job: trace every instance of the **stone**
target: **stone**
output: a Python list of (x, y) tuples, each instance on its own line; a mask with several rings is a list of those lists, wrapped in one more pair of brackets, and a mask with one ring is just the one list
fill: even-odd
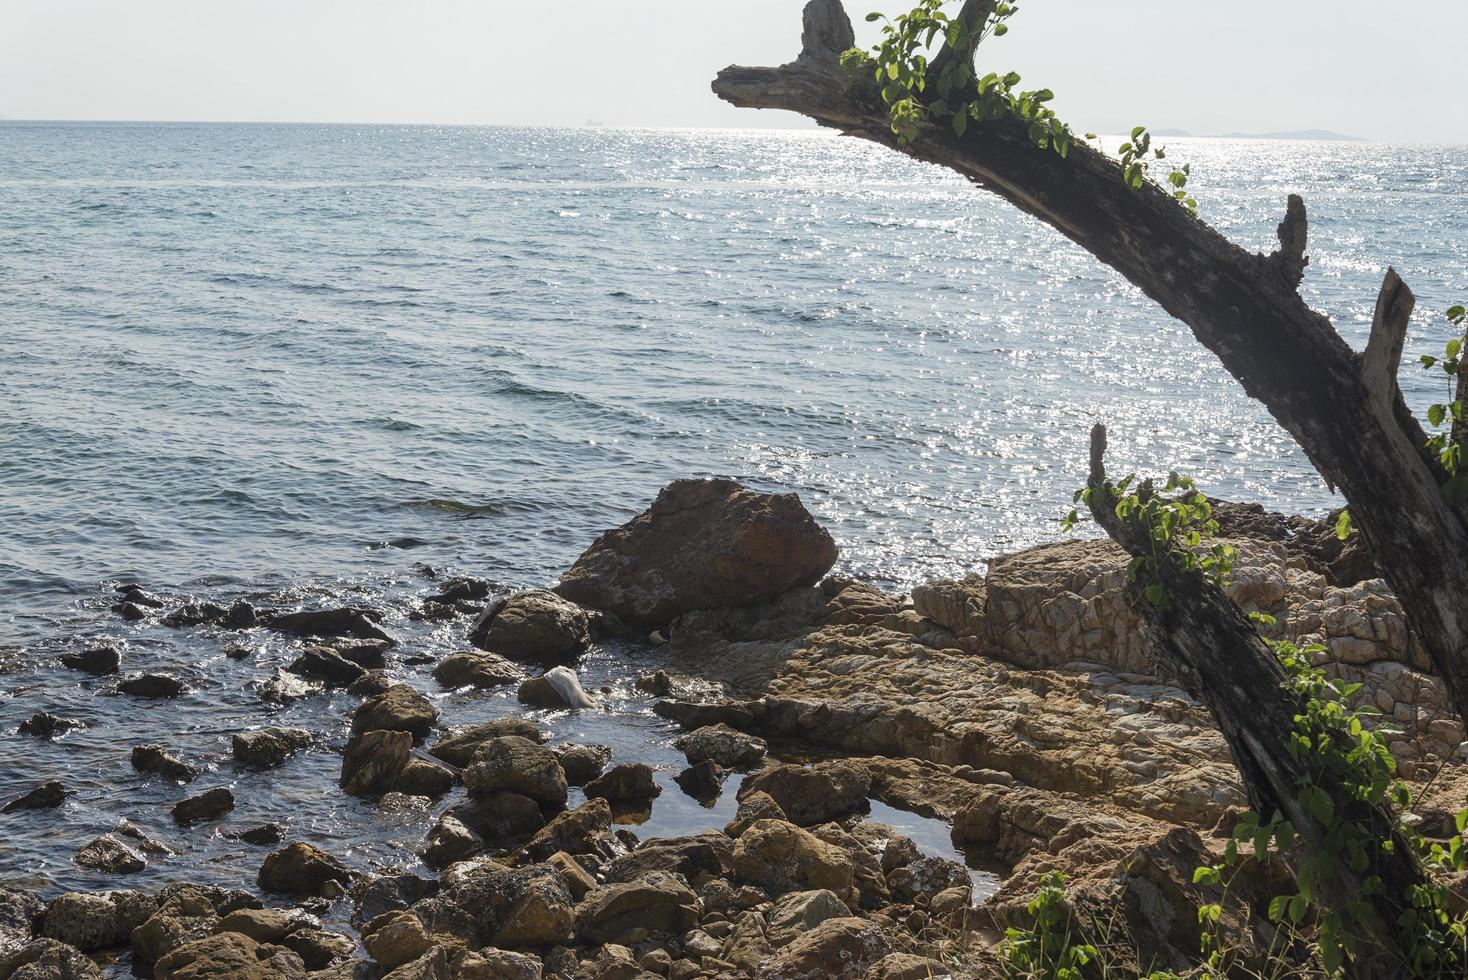
[(772, 947), (780, 948), (827, 920), (852, 916), (852, 911), (834, 892), (822, 889), (792, 893), (782, 896), (770, 911), (767, 938)]
[(582, 786), (601, 775), (606, 769), (612, 757), (612, 751), (609, 746), (598, 744), (574, 745), (568, 744), (559, 747), (555, 750), (564, 772), (567, 783), (571, 786)]
[(894, 900), (910, 905), (920, 896), (929, 900), (939, 893), (954, 888), (971, 887), (971, 880), (967, 867), (949, 859), (938, 857), (924, 857), (892, 870), (887, 876), (887, 883)]
[(845, 852), (792, 823), (763, 819), (752, 823), (737, 840), (732, 859), (734, 876), (738, 881), (756, 885), (777, 896), (794, 891), (827, 889), (845, 901), (854, 897), (852, 864)]
[(335, 608), (313, 611), (304, 611), (271, 615), (265, 623), (271, 629), (300, 635), (332, 638), (343, 637), (378, 640), (392, 642), (392, 638), (377, 625), (368, 611), (360, 609)]
[(293, 754), (310, 745), (312, 740), (312, 734), (304, 729), (283, 727), (273, 727), (245, 733), (235, 734), (232, 738), (232, 753), (237, 763), (256, 768), (273, 768), (282, 764)]
[(450, 958), (445, 946), (434, 946), (421, 957), (383, 975), (382, 980), (452, 980), (450, 972)]
[(675, 781), (688, 796), (710, 805), (722, 793), (722, 782), (725, 775), (719, 765), (711, 760), (706, 760), (687, 768), (675, 776)]
[(432, 671), (432, 676), (446, 687), (472, 686), (478, 688), (494, 688), (519, 681), (524, 677), (525, 671), (501, 655), (481, 651), (454, 653), (443, 659)]
[(334, 964), (348, 962), (357, 951), (358, 942), (350, 936), (317, 928), (309, 927), (292, 931), (283, 937), (281, 945), (298, 955), (308, 971), (314, 975)]
[(464, 783), (472, 796), (481, 797), (497, 792), (510, 792), (529, 797), (550, 808), (563, 807), (567, 800), (567, 783), (559, 761), (554, 752), (544, 746), (516, 736), (501, 736), (486, 742), (477, 753), (474, 761), (463, 773)]
[(413, 737), (409, 732), (383, 729), (360, 732), (351, 737), (344, 748), (339, 782), (345, 792), (355, 796), (369, 796), (380, 795), (394, 789), (411, 757)]
[(743, 770), (759, 766), (764, 760), (767, 750), (767, 743), (761, 738), (741, 732), (723, 723), (701, 727), (676, 739), (673, 746), (683, 751), (691, 764), (695, 765), (710, 760), (727, 769)]
[(317, 918), (299, 909), (262, 909), (241, 909), (231, 912), (219, 919), (215, 931), (241, 933), (261, 943), (279, 944), (289, 933), (306, 928), (320, 928), (320, 923)]
[(672, 681), (666, 670), (658, 669), (653, 674), (640, 677), (635, 684), (637, 690), (650, 694), (656, 697), (665, 697), (671, 694), (673, 689)]
[(559, 852), (570, 854), (595, 854), (604, 857), (615, 851), (610, 838), (613, 814), (606, 800), (590, 799), (575, 809), (559, 814), (535, 833), (533, 837), (515, 853), (517, 861), (542, 861)]
[(74, 892), (62, 894), (47, 904), (38, 933), (42, 937), (61, 941), (85, 952), (110, 946), (122, 945), (129, 941), (132, 931), (156, 911), (156, 901), (150, 897), (133, 891), (114, 891), (102, 893)]
[(767, 794), (780, 806), (790, 821), (806, 827), (867, 810), (871, 787), (871, 775), (860, 763), (852, 760), (833, 760), (808, 766), (796, 765), (778, 765), (767, 768), (745, 779), (738, 793), (740, 800), (757, 791)]
[(197, 778), (200, 773), (199, 769), (165, 750), (163, 746), (152, 744), (134, 746), (131, 752), (131, 764), (136, 771), (154, 773), (176, 782), (187, 783)]
[(234, 808), (235, 800), (231, 791), (224, 787), (216, 787), (198, 795), (179, 801), (171, 810), (173, 818), (180, 826), (186, 826), (200, 821), (217, 820)]
[(384, 970), (390, 970), (421, 957), (435, 945), (419, 917), (407, 909), (387, 913), (372, 920), (363, 928), (363, 942), (369, 954)]
[(723, 830), (730, 838), (737, 838), (751, 825), (758, 820), (767, 819), (786, 821), (787, 817), (783, 810), (769, 795), (763, 792), (756, 791), (744, 796), (739, 802), (735, 817)]
[(563, 576), (555, 591), (577, 604), (612, 612), (629, 624), (654, 630), (691, 610), (756, 605), (797, 587), (813, 585), (834, 564), (838, 551), (829, 534), (820, 527), (794, 494), (769, 494), (746, 490), (734, 480), (676, 480), (661, 491), (650, 509), (626, 524), (600, 536)]
[(603, 798), (615, 803), (629, 801), (642, 801), (649, 800), (659, 795), (662, 790), (656, 784), (651, 767), (641, 763), (623, 763), (585, 784), (583, 788), (587, 798)]
[(543, 948), (566, 944), (571, 938), (576, 915), (571, 894), (559, 872), (544, 863), (511, 869), (490, 861), (467, 862), (445, 875), (444, 886), (439, 895), (419, 901), (412, 909), (429, 933), (451, 937), (459, 944), (481, 949), (486, 946)]
[(255, 845), (268, 845), (278, 843), (283, 839), (285, 831), (284, 825), (278, 822), (270, 822), (240, 831), (231, 835), (236, 839)]
[(73, 729), (87, 727), (86, 723), (79, 720), (60, 717), (48, 712), (37, 712), (19, 725), (18, 733), (48, 740), (54, 738), (57, 733), (64, 733)]
[(303, 980), (307, 975), (304, 962), (292, 951), (269, 945), (263, 945), (239, 933), (225, 932), (204, 937), (184, 944), (166, 954), (154, 964), (155, 980)]
[(323, 895), (328, 889), (328, 884), (334, 882), (340, 885), (350, 884), (353, 875), (339, 861), (317, 848), (298, 841), (272, 853), (264, 861), (257, 877), (258, 886), (265, 891), (299, 895)]
[(466, 768), (472, 763), (475, 753), (486, 743), (496, 737), (511, 735), (527, 739), (538, 744), (546, 741), (547, 736), (532, 719), (518, 717), (509, 717), (478, 724), (451, 728), (427, 751), (432, 755), (460, 769)]
[(146, 867), (147, 861), (141, 854), (114, 836), (108, 834), (97, 838), (78, 850), (73, 859), (78, 866), (113, 875), (133, 873)]
[(279, 670), (275, 676), (265, 681), (255, 682), (254, 686), (263, 701), (285, 704), (311, 697), (324, 692), (324, 685), (319, 680), (292, 675)]
[(442, 868), (480, 853), (484, 848), (484, 840), (476, 833), (451, 813), (444, 813), (437, 821), (426, 837), (422, 858), (429, 867)]
[(633, 943), (651, 932), (663, 931), (680, 935), (697, 926), (701, 912), (697, 897), (679, 878), (664, 872), (650, 872), (631, 882), (600, 886), (588, 893), (577, 907), (577, 933), (585, 940), (597, 943)]
[(771, 959), (761, 964), (760, 976), (766, 980), (824, 980), (835, 977), (860, 977), (891, 950), (891, 943), (876, 923), (859, 918), (849, 917), (828, 919), (794, 940)]
[(160, 618), (159, 622), (166, 627), (178, 629), (202, 626), (220, 621), (228, 614), (228, 610), (221, 605), (208, 601), (195, 601), (191, 600)]
[(183, 886), (165, 898), (161, 898), (157, 911), (132, 931), (130, 939), (134, 962), (140, 966), (152, 964), (172, 950), (211, 934), (219, 921), (214, 904), (206, 893), (191, 886)]
[(468, 799), (449, 808), (446, 814), (457, 819), (492, 847), (513, 847), (528, 841), (546, 822), (540, 805), (536, 800), (518, 793), (500, 791), (478, 798)]
[(695, 881), (705, 877), (726, 877), (732, 868), (733, 841), (718, 831), (689, 836), (650, 839), (610, 861), (603, 870), (603, 878), (608, 883), (620, 883), (632, 881), (654, 871), (676, 874), (688, 881)]
[(440, 886), (438, 880), (407, 873), (392, 873), (364, 877), (353, 886), (351, 894), (354, 905), (352, 921), (360, 930), (366, 923), (388, 912), (403, 910), (420, 900), (438, 893)]
[(177, 697), (186, 690), (184, 684), (175, 678), (159, 674), (145, 674), (122, 681), (118, 686), (119, 691), (138, 697), (150, 699), (167, 699)]
[(477, 647), (516, 660), (523, 660), (551, 666), (570, 664), (590, 645), (589, 623), (585, 611), (556, 593), (537, 589), (515, 594), (495, 602), (484, 612), (471, 630), (469, 639)]
[(341, 638), (332, 642), (331, 647), (339, 656), (367, 670), (386, 668), (386, 654), (395, 645), (391, 640), (350, 638)]
[(0, 813), (9, 813), (23, 810), (50, 809), (61, 805), (69, 793), (59, 780), (48, 780), (21, 796), (0, 807)]
[(415, 797), (437, 799), (450, 791), (455, 783), (455, 772), (446, 765), (415, 756), (409, 759), (397, 779), (394, 791)]
[(941, 961), (910, 953), (890, 953), (873, 964), (866, 974), (866, 980), (932, 980), (952, 975), (952, 969)]
[(572, 855), (558, 851), (546, 859), (546, 863), (557, 870), (561, 875), (574, 898), (578, 901), (598, 885), (596, 880)]
[(347, 687), (347, 693), (355, 697), (366, 699), (376, 697), (387, 692), (395, 683), (386, 671), (378, 670), (369, 670), (360, 678)]
[(45, 904), (33, 892), (0, 886), (0, 956), (23, 945), (31, 939), (35, 931), (35, 925), (45, 910)]
[(380, 730), (406, 731), (419, 739), (426, 737), (438, 718), (438, 711), (426, 697), (409, 685), (398, 683), (391, 686), (383, 693), (364, 702), (353, 714), (352, 732), (362, 732)]
[(476, 951), (464, 951), (453, 960), (451, 968), (453, 980), (542, 980), (543, 970), (541, 959), (526, 954), (491, 948)]
[(116, 647), (108, 645), (100, 645), (86, 648), (79, 652), (61, 655), (60, 659), (62, 664), (71, 669), (98, 676), (114, 673), (118, 670), (121, 659), (121, 651)]
[(53, 939), (39, 938), (28, 941), (17, 949), (0, 948), (0, 978), (7, 980), (102, 980), (103, 975), (97, 964), (76, 948)]
[(362, 666), (342, 656), (335, 650), (327, 646), (313, 645), (305, 648), (301, 655), (286, 667), (289, 672), (320, 679), (329, 686), (346, 687), (361, 678), (366, 672)]

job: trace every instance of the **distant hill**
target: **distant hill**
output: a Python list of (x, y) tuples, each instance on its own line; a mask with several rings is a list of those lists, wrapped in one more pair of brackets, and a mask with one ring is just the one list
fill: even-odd
[[(1365, 142), (1365, 138), (1321, 129), (1256, 133), (1230, 132), (1222, 134), (1206, 134), (1196, 138), (1249, 139), (1342, 141)], [(1194, 134), (1178, 129), (1153, 130), (1153, 135), (1157, 137), (1194, 137)]]

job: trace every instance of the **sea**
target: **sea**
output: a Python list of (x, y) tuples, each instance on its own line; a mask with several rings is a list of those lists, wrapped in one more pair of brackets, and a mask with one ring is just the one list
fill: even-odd
[[(70, 861), (76, 847), (129, 818), (178, 850), (130, 878), (136, 888), (189, 877), (247, 883), (263, 854), (221, 832), (272, 818), (365, 869), (410, 866), (432, 811), (378, 808), (343, 797), (333, 784), (351, 699), (336, 694), (281, 708), (263, 705), (250, 686), (294, 655), (286, 639), (260, 634), (246, 662), (222, 654), (237, 639), (123, 622), (109, 611), (117, 584), (136, 581), (161, 594), (296, 605), (373, 602), (424, 660), (464, 645), (463, 624), (427, 626), (406, 619), (411, 601), (451, 574), (487, 577), (498, 591), (551, 583), (600, 532), (632, 517), (673, 478), (730, 475), (757, 489), (797, 493), (840, 544), (839, 572), (893, 588), (981, 571), (992, 556), (1064, 538), (1060, 523), (1084, 477), (1088, 428), (1108, 424), (1113, 471), (1190, 473), (1208, 493), (1316, 516), (1340, 504), (1289, 438), (1181, 325), (1079, 247), (954, 175), (867, 143), (819, 131), (524, 129), (484, 127), (0, 122), (0, 802), (52, 777), (77, 792), (59, 811), (0, 817), (0, 879), (45, 891), (117, 884)], [(1452, 336), (1442, 311), (1468, 298), (1468, 148), (1360, 142), (1168, 139), (1169, 160), (1189, 161), (1202, 218), (1248, 249), (1270, 250), (1288, 193), (1302, 193), (1310, 213), (1310, 261), (1302, 292), (1360, 350), (1384, 269), (1393, 265), (1419, 296), (1401, 381), (1414, 406), (1441, 399), (1442, 382), (1415, 363)], [(589, 655), (582, 680), (605, 691), (603, 712), (545, 716), (558, 740), (598, 740), (656, 764), (666, 789), (645, 832), (705, 830), (729, 817), (732, 792), (713, 813), (680, 796), (666, 727), (625, 679), (646, 651), (605, 647)], [(58, 668), (57, 655), (104, 639), (125, 644), (124, 673), (161, 669), (189, 683), (183, 698), (152, 705), (115, 693), (115, 682)], [(229, 734), (264, 724), (295, 724), (319, 733), (320, 746), (272, 773), (239, 772), (229, 759)], [(220, 827), (182, 831), (168, 824), (167, 803), (213, 785), (233, 786), (239, 804)], [(437, 699), (449, 724), (517, 711), (511, 695), (439, 691), (421, 666), (395, 669)], [(126, 762), (132, 744), (159, 742), (208, 770), (191, 788), (140, 778)], [(92, 726), (46, 744), (14, 733), (38, 709), (84, 719)], [(922, 816), (883, 812), (940, 853), (947, 837)]]

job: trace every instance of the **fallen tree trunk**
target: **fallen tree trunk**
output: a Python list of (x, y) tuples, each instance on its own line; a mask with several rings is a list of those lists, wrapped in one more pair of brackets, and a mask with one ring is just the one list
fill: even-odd
[[(947, 127), (923, 123), (918, 139), (900, 146), (891, 128), (888, 108), (869, 72), (844, 69), (839, 58), (855, 43), (852, 27), (839, 0), (811, 0), (804, 10), (803, 50), (796, 60), (779, 68), (726, 68), (713, 83), (714, 93), (737, 106), (793, 110), (822, 124), (952, 169), (1056, 229), (1116, 270), (1184, 324), (1295, 439), (1327, 482), (1345, 496), (1355, 524), (1404, 607), (1414, 630), (1445, 682), (1459, 715), (1468, 720), (1468, 531), (1463, 511), (1445, 500), (1441, 489), (1448, 476), (1425, 446), (1427, 436), (1403, 400), (1395, 378), (1414, 297), (1395, 272), (1388, 270), (1379, 296), (1369, 345), (1363, 355), (1353, 351), (1323, 315), (1309, 308), (1297, 292), (1306, 265), (1307, 221), (1303, 201), (1292, 195), (1277, 233), (1281, 247), (1269, 256), (1252, 253), (1232, 244), (1150, 181), (1135, 190), (1123, 181), (1120, 163), (1087, 144), (1075, 143), (1066, 158), (1034, 147), (1024, 123), (1009, 117), (971, 126), (960, 137)], [(990, 2), (967, 0), (964, 16), (986, 16)], [(942, 51), (932, 64), (962, 55)]]
[[(1164, 606), (1147, 601), (1137, 580), (1128, 585), (1129, 602), (1157, 634), (1162, 648), (1192, 690), (1208, 705), (1229, 745), (1255, 811), (1265, 819), (1277, 812), (1288, 818), (1309, 852), (1325, 853), (1324, 841), (1333, 832), (1302, 802), (1301, 788), (1316, 785), (1329, 796), (1333, 815), (1368, 828), (1375, 841), (1391, 841), (1391, 848), (1371, 848), (1370, 861), (1355, 871), (1344, 861), (1320, 863), (1329, 872), (1317, 880), (1315, 899), (1324, 908), (1345, 910), (1362, 897), (1367, 901), (1351, 922), (1361, 930), (1359, 953), (1344, 966), (1347, 976), (1385, 980), (1408, 975), (1404, 965), (1411, 962), (1413, 935), (1400, 920), (1406, 896), (1426, 878), (1389, 808), (1364, 803), (1339, 781), (1308, 768), (1307, 757), (1290, 750), (1296, 716), (1304, 707), (1285, 689), (1286, 675), (1276, 658), (1232, 599), (1195, 569), (1184, 569), (1169, 550), (1158, 552), (1148, 527), (1135, 516), (1118, 517), (1116, 491), (1104, 476), (1105, 428), (1093, 428), (1088, 506), (1093, 517), (1122, 548), (1135, 557), (1158, 559), (1154, 575), (1168, 597)], [(1144, 487), (1139, 493), (1144, 503), (1151, 491)]]

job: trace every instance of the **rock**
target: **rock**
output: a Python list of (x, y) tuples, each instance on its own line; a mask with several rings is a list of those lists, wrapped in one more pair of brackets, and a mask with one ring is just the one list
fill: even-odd
[(581, 786), (599, 776), (604, 772), (612, 757), (612, 751), (609, 746), (598, 744), (574, 745), (568, 744), (559, 747), (555, 750), (564, 772), (567, 783), (571, 786)]
[(207, 601), (189, 601), (160, 618), (159, 622), (165, 626), (177, 629), (201, 626), (223, 620), (228, 615), (228, 609), (216, 603)]
[(772, 947), (780, 948), (827, 920), (852, 916), (851, 909), (834, 893), (828, 890), (821, 889), (787, 894), (779, 899), (771, 910), (767, 939)]
[(285, 826), (277, 822), (271, 822), (247, 829), (233, 834), (233, 838), (255, 845), (268, 845), (278, 843), (284, 838)]
[(92, 960), (76, 948), (53, 939), (39, 938), (28, 941), (17, 949), (0, 948), (0, 978), (7, 980), (102, 980), (103, 974)]
[(216, 820), (233, 809), (235, 801), (232, 792), (224, 787), (216, 787), (205, 792), (185, 799), (175, 804), (171, 811), (174, 820), (182, 827), (201, 821)]
[(740, 800), (735, 817), (723, 830), (730, 838), (738, 838), (750, 825), (759, 820), (764, 819), (787, 821), (787, 816), (777, 803), (767, 793), (756, 791), (745, 796)]
[(384, 975), (381, 980), (452, 980), (450, 972), (450, 958), (445, 946), (434, 946), (420, 958), (404, 965)]
[(701, 727), (679, 737), (673, 745), (684, 752), (690, 763), (696, 765), (705, 761), (712, 761), (727, 769), (743, 770), (761, 765), (768, 749), (763, 739), (738, 731), (723, 723)]
[(719, 765), (711, 760), (705, 760), (680, 772), (675, 778), (676, 783), (689, 796), (702, 802), (712, 803), (722, 793), (722, 782), (725, 775)]
[(347, 693), (355, 697), (369, 699), (387, 692), (395, 683), (386, 671), (376, 670), (369, 670), (360, 678), (347, 687)]
[(409, 759), (396, 780), (395, 791), (414, 797), (440, 798), (451, 790), (455, 781), (455, 773), (447, 765), (416, 756)]
[(466, 768), (472, 763), (475, 753), (491, 739), (502, 736), (517, 736), (537, 743), (543, 743), (547, 737), (532, 720), (519, 717), (509, 717), (474, 725), (452, 728), (428, 750), (429, 754), (461, 769)]
[(939, 857), (924, 857), (891, 871), (887, 876), (887, 884), (895, 901), (911, 905), (919, 895), (930, 900), (939, 893), (950, 889), (971, 887), (972, 880), (966, 867), (954, 861)]
[(319, 680), (292, 675), (279, 670), (276, 675), (268, 680), (254, 684), (262, 701), (284, 704), (314, 696), (324, 691), (324, 685)]
[(733, 841), (721, 833), (708, 832), (692, 836), (669, 838), (654, 838), (642, 843), (630, 851), (615, 858), (604, 867), (603, 878), (608, 883), (623, 883), (632, 881), (654, 871), (676, 874), (688, 881), (696, 881), (703, 877), (721, 878), (728, 875), (732, 868)]
[(552, 684), (543, 677), (532, 677), (523, 681), (517, 690), (517, 700), (526, 706), (550, 709), (558, 709), (571, 707)]
[(665, 670), (659, 669), (651, 675), (644, 676), (638, 679), (635, 686), (639, 690), (657, 697), (664, 697), (670, 695), (673, 689), (672, 680)]
[(114, 875), (132, 873), (143, 869), (147, 863), (143, 856), (114, 836), (108, 834), (97, 838), (77, 851), (73, 859), (76, 864), (82, 867)]
[(754, 821), (737, 840), (732, 859), (735, 878), (739, 881), (754, 884), (778, 896), (797, 890), (829, 889), (844, 901), (854, 898), (852, 863), (844, 851), (785, 821), (763, 819)]
[(308, 844), (298, 842), (271, 853), (264, 861), (257, 877), (258, 886), (265, 891), (299, 895), (324, 895), (331, 881), (343, 886), (350, 883), (352, 875), (339, 861), (324, 852)]
[(134, 769), (143, 772), (155, 773), (168, 779), (183, 783), (191, 782), (200, 774), (198, 768), (183, 761), (165, 750), (162, 746), (154, 744), (134, 746), (131, 752), (131, 763)]
[(571, 663), (590, 645), (588, 618), (582, 609), (553, 592), (542, 590), (530, 590), (512, 595), (493, 604), (483, 613), (470, 632), (469, 640), (477, 647), (517, 660), (525, 660), (551, 666)]
[(429, 932), (455, 937), (460, 943), (473, 947), (549, 947), (569, 942), (576, 917), (571, 895), (561, 875), (548, 865), (538, 864), (512, 869), (486, 861), (447, 878), (440, 895), (416, 903), (414, 911)]
[(270, 617), (265, 624), (272, 629), (304, 636), (329, 637), (348, 637), (393, 642), (391, 637), (376, 624), (366, 611), (359, 609), (335, 608), (330, 609), (279, 614)]
[(122, 681), (118, 686), (119, 691), (138, 697), (152, 699), (165, 699), (177, 697), (186, 690), (183, 683), (174, 678), (159, 674), (145, 674)]
[(352, 889), (354, 907), (352, 921), (360, 930), (368, 922), (385, 913), (405, 909), (421, 899), (437, 894), (440, 886), (437, 880), (406, 873), (393, 873), (362, 878)]
[(574, 856), (558, 851), (546, 859), (546, 863), (557, 870), (561, 874), (574, 898), (578, 901), (597, 886), (597, 882)]
[(484, 840), (460, 820), (450, 813), (444, 813), (437, 821), (426, 837), (422, 858), (429, 867), (442, 868), (477, 855), (484, 850)]
[(375, 639), (336, 639), (330, 647), (341, 657), (367, 670), (380, 669), (386, 667), (386, 654), (395, 645), (391, 640)]
[(43, 937), (58, 940), (85, 951), (124, 944), (129, 941), (133, 929), (152, 915), (156, 908), (156, 901), (150, 897), (133, 891), (115, 891), (103, 893), (74, 892), (62, 894), (47, 905), (38, 934)]
[(140, 966), (151, 964), (172, 950), (211, 934), (219, 921), (214, 905), (205, 893), (191, 886), (184, 886), (160, 901), (157, 911), (132, 931), (130, 942), (134, 956), (134, 962)]
[(352, 730), (356, 732), (379, 730), (406, 731), (418, 738), (425, 738), (438, 718), (438, 711), (426, 697), (408, 684), (394, 684), (383, 693), (367, 700), (353, 713)]
[(761, 977), (770, 980), (823, 980), (834, 977), (859, 977), (864, 975), (871, 965), (882, 959), (891, 950), (891, 943), (875, 923), (857, 917), (828, 919), (794, 940), (772, 959), (761, 964)]
[(45, 809), (53, 808), (61, 805), (69, 793), (59, 780), (48, 780), (21, 796), (0, 807), (0, 813), (8, 813), (22, 810)]
[(590, 891), (577, 907), (577, 933), (585, 940), (597, 943), (627, 943), (639, 941), (651, 932), (663, 931), (680, 935), (697, 926), (700, 918), (700, 906), (696, 895), (677, 877), (663, 872), (651, 872), (631, 882), (603, 886)]
[(304, 963), (296, 953), (279, 947), (261, 944), (239, 933), (225, 932), (200, 938), (180, 946), (159, 959), (154, 966), (155, 980), (304, 980), (307, 974)]
[(363, 928), (363, 942), (369, 954), (384, 970), (390, 970), (421, 957), (434, 946), (434, 942), (425, 929), (421, 920), (412, 911), (402, 910), (387, 913), (372, 920)]
[(35, 925), (45, 910), (45, 903), (32, 893), (21, 889), (10, 888), (0, 885), (0, 963), (7, 951), (20, 947), (31, 939), (35, 931)]
[(344, 748), (339, 782), (346, 793), (356, 796), (375, 796), (391, 791), (396, 785), (411, 757), (413, 736), (405, 731), (383, 730), (371, 730), (352, 735)]
[(829, 534), (817, 524), (795, 494), (777, 495), (748, 491), (733, 480), (678, 480), (663, 489), (649, 510), (621, 527), (603, 534), (565, 574), (555, 591), (575, 603), (612, 612), (628, 623), (653, 630), (692, 610), (755, 605), (795, 588), (814, 584), (834, 564), (838, 551)]
[(60, 717), (48, 712), (37, 712), (18, 726), (18, 733), (49, 740), (55, 737), (58, 732), (62, 733), (74, 729), (87, 727), (86, 723), (79, 720)]
[(513, 847), (525, 842), (546, 823), (539, 803), (527, 796), (511, 792), (495, 792), (481, 798), (472, 798), (450, 807), (447, 814), (460, 821), (488, 844), (495, 847)]
[(299, 956), (309, 972), (314, 975), (332, 965), (350, 960), (357, 950), (358, 944), (354, 938), (338, 933), (310, 927), (292, 931), (283, 937), (280, 944)]
[(745, 779), (737, 794), (741, 800), (755, 792), (767, 793), (781, 808), (790, 821), (805, 826), (819, 824), (851, 814), (867, 811), (872, 779), (866, 768), (852, 760), (833, 760), (808, 766), (796, 765), (778, 765), (767, 768)]
[(454, 653), (443, 659), (432, 671), (432, 676), (446, 687), (472, 686), (478, 688), (491, 688), (506, 685), (521, 680), (524, 676), (524, 671), (511, 661), (497, 654), (480, 651)]
[(63, 654), (60, 658), (62, 664), (71, 669), (98, 676), (114, 673), (118, 670), (121, 658), (121, 651), (116, 647), (108, 645), (100, 645), (86, 648), (78, 653)]
[(952, 975), (952, 969), (941, 961), (910, 953), (890, 953), (876, 962), (866, 974), (866, 980), (931, 980)]
[(360, 679), (366, 672), (362, 666), (347, 659), (330, 647), (318, 645), (306, 646), (300, 656), (287, 666), (286, 670), (304, 676), (318, 678), (330, 686), (345, 687)]
[(604, 798), (614, 803), (628, 801), (642, 801), (649, 800), (659, 795), (662, 790), (655, 784), (652, 767), (639, 763), (625, 763), (614, 767), (602, 775), (586, 783), (583, 790), (588, 798)]
[(487, 580), (469, 577), (458, 577), (446, 581), (437, 593), (425, 597), (424, 601), (435, 602), (446, 605), (451, 605), (461, 602), (480, 600), (489, 597), (491, 585)]
[(472, 796), (483, 797), (496, 792), (509, 792), (521, 794), (553, 809), (564, 807), (567, 800), (567, 782), (559, 761), (552, 750), (528, 740), (514, 736), (501, 736), (488, 741), (477, 753), (474, 761), (463, 773), (464, 783)]
[(500, 949), (488, 948), (477, 951), (464, 951), (454, 959), (451, 969), (453, 980), (542, 980), (543, 969), (541, 960), (532, 956)]
[(537, 832), (515, 855), (516, 863), (547, 860), (557, 853), (608, 856), (613, 850), (609, 834), (612, 824), (612, 811), (606, 800), (590, 799), (578, 808), (559, 814)]
[(280, 765), (292, 754), (310, 745), (312, 734), (302, 728), (274, 727), (234, 735), (232, 739), (232, 750), (235, 760), (240, 764), (257, 768), (272, 768)]

